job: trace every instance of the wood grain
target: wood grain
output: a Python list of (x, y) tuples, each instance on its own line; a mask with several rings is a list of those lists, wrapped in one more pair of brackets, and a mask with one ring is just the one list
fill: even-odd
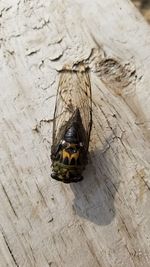
[[(150, 61), (150, 30), (149, 26), (130, 1), (118, 0), (92, 1), (88, 0), (64, 1), (9, 0), (0, 2), (0, 23), (1, 27), (0, 40), (0, 80), (1, 84), (0, 95), (0, 193), (1, 197), (0, 206), (0, 266), (39, 267), (77, 267), (127, 267), (149, 267), (150, 257), (150, 211), (149, 207), (150, 195), (150, 119), (150, 81), (149, 77)], [(53, 115), (58, 83), (61, 70), (65, 64), (74, 65), (82, 61), (89, 67), (92, 90), (93, 108), (93, 125), (90, 144), (89, 163), (84, 174), (85, 179), (77, 184), (66, 185), (50, 179), (50, 153)]]

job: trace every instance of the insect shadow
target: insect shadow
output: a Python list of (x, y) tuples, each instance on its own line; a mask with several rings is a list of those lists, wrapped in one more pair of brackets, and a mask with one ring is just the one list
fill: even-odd
[[(115, 205), (114, 207), (115, 196), (118, 190), (120, 182), (119, 179), (119, 159), (117, 159), (118, 146), (115, 149), (115, 158), (113, 154), (114, 152), (114, 148), (111, 152), (111, 146), (108, 147), (108, 142), (105, 150), (105, 148), (91, 152), (89, 158), (89, 163), (86, 168), (85, 172), (83, 173), (84, 179), (82, 182), (69, 185), (74, 193), (75, 198), (74, 199), (73, 207), (75, 211), (79, 216), (91, 221), (96, 224), (101, 225), (109, 225), (115, 216)], [(114, 167), (116, 162), (117, 168)], [(116, 169), (114, 173), (114, 168)]]

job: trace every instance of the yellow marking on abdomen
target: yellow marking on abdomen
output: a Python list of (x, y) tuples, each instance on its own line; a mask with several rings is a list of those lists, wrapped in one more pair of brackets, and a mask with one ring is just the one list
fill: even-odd
[(75, 153), (74, 152), (71, 156), (71, 157), (70, 161), (73, 157), (76, 161), (78, 159), (79, 155), (79, 151)]
[(71, 159), (73, 159), (74, 158), (75, 160), (76, 162), (79, 157), (79, 151), (76, 152), (70, 155), (67, 151), (66, 152), (64, 148), (62, 155), (63, 159), (68, 158), (69, 163), (70, 165)]

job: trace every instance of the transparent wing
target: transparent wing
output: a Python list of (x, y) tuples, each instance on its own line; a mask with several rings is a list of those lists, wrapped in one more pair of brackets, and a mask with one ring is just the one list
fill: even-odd
[(80, 112), (80, 114), (82, 121), (83, 127), (84, 127), (87, 139), (89, 142), (89, 138), (90, 132), (92, 119), (91, 116), (92, 116), (91, 109), (91, 89), (90, 80), (88, 72), (84, 67), (82, 70), (63, 70), (61, 74), (57, 93), (56, 103), (54, 115), (53, 136), (53, 145), (58, 144), (62, 138), (62, 131), (63, 133), (67, 123), (72, 116), (75, 110), (78, 108)]

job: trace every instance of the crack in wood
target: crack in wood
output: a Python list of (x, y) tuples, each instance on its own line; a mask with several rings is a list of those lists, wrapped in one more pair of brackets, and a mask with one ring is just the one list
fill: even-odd
[(7, 199), (14, 214), (18, 219), (18, 216), (15, 210), (15, 208), (14, 208), (12, 203), (6, 191), (4, 186), (1, 184), (2, 186), (2, 188)]
[(40, 49), (38, 49), (33, 51), (32, 51), (26, 54), (26, 56), (32, 56), (40, 51)]
[(10, 246), (3, 231), (2, 230), (2, 234), (6, 245), (13, 260), (14, 264), (18, 267), (20, 267), (16, 260), (16, 259)]

